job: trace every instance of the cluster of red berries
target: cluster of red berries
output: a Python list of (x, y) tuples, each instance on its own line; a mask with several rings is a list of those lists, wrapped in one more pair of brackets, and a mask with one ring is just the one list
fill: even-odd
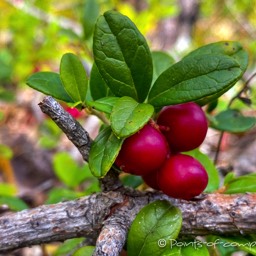
[(139, 131), (125, 140), (120, 151), (115, 163), (122, 171), (136, 175), (141, 175), (146, 184), (155, 189), (160, 190), (171, 197), (189, 200), (203, 192), (207, 185), (208, 181), (208, 175), (202, 164), (192, 157), (181, 153), (187, 151), (194, 149), (201, 145), (207, 133), (208, 125), (206, 117), (200, 106), (192, 102), (164, 107), (160, 112), (157, 118), (156, 122), (152, 121), (147, 124)]

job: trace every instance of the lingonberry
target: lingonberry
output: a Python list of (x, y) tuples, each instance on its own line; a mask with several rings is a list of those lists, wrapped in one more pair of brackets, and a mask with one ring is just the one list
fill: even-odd
[(208, 175), (206, 171), (202, 165), (197, 160), (190, 156), (181, 154), (176, 154), (170, 156), (160, 170), (158, 174), (158, 184), (160, 189), (167, 195), (172, 197), (177, 198), (188, 200), (202, 193), (206, 187), (208, 182)]
[(125, 172), (131, 173), (137, 175), (144, 175), (159, 168), (163, 163), (167, 157), (169, 150), (168, 144), (163, 134), (150, 124), (146, 124), (141, 130), (126, 139), (125, 140), (115, 162), (118, 167)]
[(186, 103), (164, 107), (160, 112), (157, 119), (157, 123), (165, 136), (169, 144), (171, 150), (177, 152), (188, 151), (196, 148), (201, 145), (205, 138), (207, 132), (208, 126), (207, 120), (205, 115), (203, 111), (200, 106), (192, 102), (188, 102), (190, 103)]

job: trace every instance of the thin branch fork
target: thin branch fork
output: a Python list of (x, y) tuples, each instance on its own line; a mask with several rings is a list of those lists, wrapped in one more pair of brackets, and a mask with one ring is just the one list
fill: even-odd
[[(253, 234), (256, 230), (256, 194), (229, 195), (217, 194), (213, 194), (203, 195), (192, 201), (173, 199), (159, 192), (144, 192), (122, 187), (118, 178), (118, 174), (111, 170), (104, 178), (100, 180), (102, 192), (75, 200), (51, 205), (45, 205), (32, 209), (10, 214), (0, 217), (0, 251), (1, 253), (23, 247), (39, 244), (59, 241), (63, 241), (70, 238), (81, 237), (98, 237), (96, 243), (96, 247), (94, 255), (119, 255), (124, 245), (130, 225), (140, 210), (149, 203), (158, 200), (167, 200), (181, 210), (183, 219), (180, 235), (191, 236), (214, 234), (218, 235)], [(56, 102), (52, 97), (48, 96), (39, 104), (42, 111), (51, 117), (78, 149), (83, 156), (84, 160), (88, 160), (91, 140), (88, 134), (79, 123)]]

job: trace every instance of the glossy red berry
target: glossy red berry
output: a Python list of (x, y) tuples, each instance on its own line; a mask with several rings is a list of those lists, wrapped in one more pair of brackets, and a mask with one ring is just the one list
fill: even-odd
[(157, 123), (165, 136), (169, 144), (170, 148), (173, 152), (179, 152), (188, 151), (196, 148), (200, 146), (204, 140), (207, 132), (208, 126), (207, 120), (205, 115), (203, 111), (200, 106), (192, 102), (181, 104), (164, 107), (162, 110), (161, 110), (157, 119)]
[(171, 155), (160, 170), (158, 174), (158, 184), (161, 190), (167, 195), (176, 198), (184, 199), (188, 200), (202, 193), (206, 187), (208, 183), (208, 175), (206, 171), (202, 165), (197, 160), (190, 156), (181, 154), (177, 154), (175, 155)]
[(144, 175), (153, 171), (161, 167), (161, 166), (167, 157), (169, 150), (168, 145), (165, 138), (160, 131), (159, 132), (156, 128), (149, 124), (146, 124), (142, 129), (135, 134), (127, 138), (124, 142), (117, 158), (115, 162), (117, 166), (119, 166), (121, 170), (130, 173), (137, 175)]

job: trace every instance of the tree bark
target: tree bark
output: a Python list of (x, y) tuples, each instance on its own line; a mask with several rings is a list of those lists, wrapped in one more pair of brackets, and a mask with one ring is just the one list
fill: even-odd
[(182, 227), (180, 235), (191, 236), (214, 234), (219, 235), (232, 235), (251, 234), (256, 232), (256, 194), (231, 195), (215, 194), (204, 195), (203, 198), (193, 201), (178, 200), (170, 198), (158, 192), (144, 192), (134, 191), (123, 188), (118, 191), (113, 191), (95, 194), (75, 200), (51, 205), (45, 205), (32, 209), (6, 215), (0, 218), (0, 251), (1, 253), (18, 248), (39, 244), (58, 241), (63, 241), (70, 238), (88, 236), (95, 233), (99, 234), (96, 245), (95, 255), (118, 255), (122, 249), (130, 226), (140, 209), (149, 203), (158, 200), (167, 200), (180, 209), (182, 213), (183, 219)]

